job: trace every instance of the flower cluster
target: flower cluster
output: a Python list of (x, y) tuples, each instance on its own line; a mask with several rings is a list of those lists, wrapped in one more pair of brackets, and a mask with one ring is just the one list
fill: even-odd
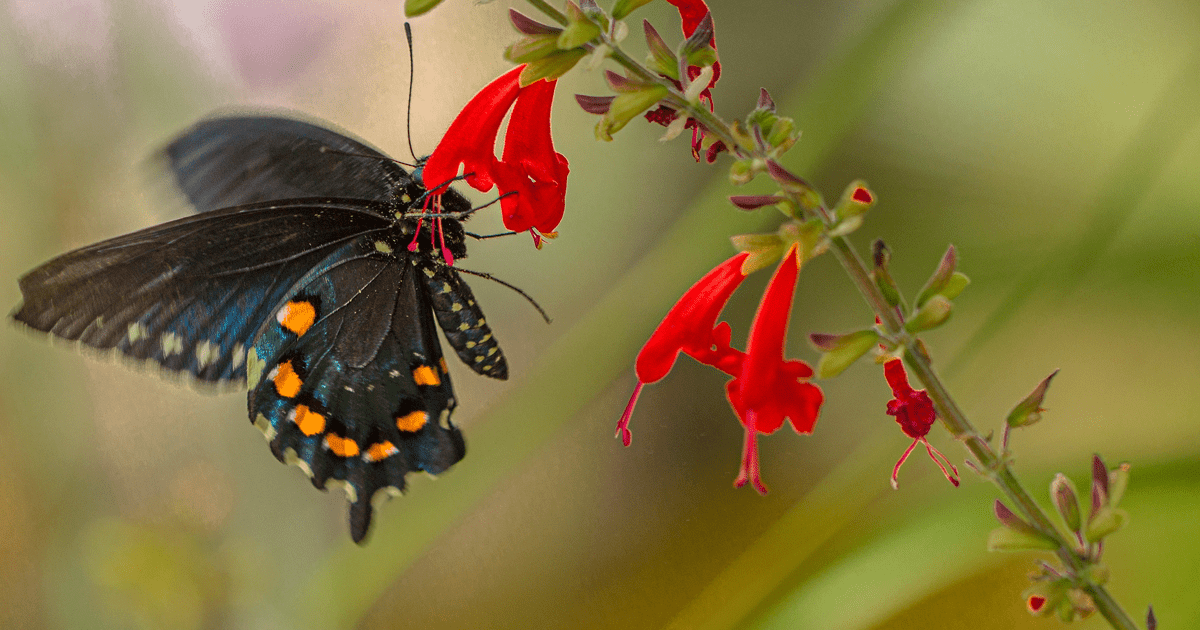
[[(538, 80), (526, 86), (519, 85), (523, 65), (514, 68), (486, 86), (459, 113), (424, 166), (423, 177), (432, 194), (444, 192), (459, 175), (459, 167), (463, 166), (465, 182), (479, 191), (489, 191), (494, 185), (499, 190), (504, 226), (515, 232), (529, 231), (538, 247), (545, 237), (552, 238), (564, 212), (566, 185), (569, 169), (566, 158), (555, 151), (550, 133), (550, 113), (556, 81)], [(501, 159), (495, 157), (494, 150), (501, 123), (511, 108)]]
[[(707, 5), (701, 0), (667, 0), (679, 10), (683, 34), (690, 39), (696, 37), (702, 41), (707, 37), (707, 43), (715, 56), (716, 44), (713, 22)], [(719, 61), (714, 60), (709, 69), (688, 63), (685, 70), (686, 78), (689, 83), (701, 81), (694, 89), (689, 86), (689, 90), (700, 88), (694, 97), (710, 111), (714, 110), (711, 90), (720, 78), (721, 68)], [(648, 121), (668, 127), (681, 115), (675, 108), (662, 104), (655, 109), (646, 113), (645, 117)], [(704, 136), (704, 127), (693, 118), (688, 117), (683, 128), (692, 130), (692, 156), (699, 162)], [(706, 162), (713, 163), (721, 151), (728, 150), (724, 143), (718, 141), (710, 145), (706, 152)], [(663, 73), (663, 77), (671, 81), (677, 89), (683, 90), (682, 81)], [(658, 38), (647, 22), (646, 26), (648, 39)]]
[(814, 372), (802, 361), (785, 359), (783, 353), (788, 321), (801, 259), (798, 245), (793, 245), (777, 268), (756, 312), (744, 352), (730, 346), (731, 328), (727, 322), (716, 322), (723, 308), (745, 277), (744, 265), (750, 254), (740, 253), (713, 269), (688, 290), (668, 313), (639, 353), (635, 367), (639, 382), (617, 427), (617, 433), (627, 447), (632, 437), (628, 425), (637, 399), (643, 386), (660, 380), (671, 370), (680, 352), (733, 377), (726, 386), (727, 399), (746, 432), (740, 471), (734, 483), (738, 488), (749, 482), (761, 493), (768, 491), (761, 479), (756, 436), (775, 432), (787, 418), (797, 433), (812, 433), (824, 398), (821, 389), (807, 381)]

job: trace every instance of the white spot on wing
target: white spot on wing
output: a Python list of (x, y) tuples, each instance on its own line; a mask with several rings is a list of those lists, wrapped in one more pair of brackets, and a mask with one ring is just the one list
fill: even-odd
[(220, 345), (209, 341), (202, 341), (197, 346), (195, 353), (198, 368), (202, 369), (208, 365), (214, 363), (220, 356)]
[(182, 346), (183, 342), (181, 337), (177, 334), (168, 332), (163, 334), (160, 341), (162, 353), (164, 357), (182, 352)]

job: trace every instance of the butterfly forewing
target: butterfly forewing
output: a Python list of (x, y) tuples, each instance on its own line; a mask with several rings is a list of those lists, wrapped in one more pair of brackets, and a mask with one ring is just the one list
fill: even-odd
[(244, 354), (257, 330), (297, 281), (343, 242), (391, 225), (376, 214), (365, 210), (369, 203), (316, 203), (282, 206), (267, 203), (187, 217), (83, 248), (53, 259), (19, 279), (24, 301), (13, 317), (33, 328), (104, 350), (114, 348), (134, 358), (154, 360), (168, 370), (187, 371), (204, 381), (239, 380), (245, 377)]
[[(199, 212), (261, 201), (311, 197), (334, 197), (406, 203), (420, 194), (416, 182), (408, 173), (380, 152), (364, 143), (327, 129), (297, 120), (266, 116), (252, 117), (214, 118), (200, 122), (165, 148), (163, 153), (179, 186)], [(401, 199), (408, 192), (411, 199)]]
[(402, 491), (406, 473), (419, 469), (436, 475), (461, 459), (466, 452), (460, 432), (447, 420), (456, 402), (434, 328), (430, 303), (417, 279), (417, 258), (411, 255), (394, 256), (378, 252), (368, 238), (333, 253), (302, 281), (250, 350), (250, 415), (269, 437), (272, 450), (280, 460), (297, 464), (311, 474), (314, 485), (323, 489), (330, 478), (345, 482), (351, 502), (351, 535), (359, 542), (369, 527), (373, 499), (380, 490)]

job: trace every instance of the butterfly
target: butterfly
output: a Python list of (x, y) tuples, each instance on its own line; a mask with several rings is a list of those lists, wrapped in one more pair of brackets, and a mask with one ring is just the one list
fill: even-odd
[(369, 530), (375, 500), (402, 492), (409, 471), (438, 474), (465, 457), (464, 437), (450, 419), (457, 402), (435, 327), (435, 321), (460, 359), (479, 375), (507, 379), (506, 360), (466, 282), (449, 262), (466, 256), (463, 220), (472, 210), (468, 201), (452, 189), (440, 196), (440, 212), (422, 209), (431, 202), (418, 169), (411, 173), (367, 144), (317, 125), (282, 117), (220, 117), (201, 122), (170, 143), (160, 155), (198, 213), (68, 252), (26, 273), (18, 282), (24, 299), (12, 317), (31, 329), (158, 364), (206, 383), (246, 383), (250, 420), (264, 433), (277, 460), (299, 466), (320, 490), (330, 481), (342, 482), (348, 495), (350, 534), (360, 544)]

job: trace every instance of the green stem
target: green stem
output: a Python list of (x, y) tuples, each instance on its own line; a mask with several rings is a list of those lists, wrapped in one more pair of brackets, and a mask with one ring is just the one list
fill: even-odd
[[(889, 304), (872, 279), (865, 263), (848, 239), (838, 236), (831, 239), (832, 251), (864, 298), (878, 317), (885, 332), (894, 338), (904, 341), (904, 360), (914, 375), (926, 388), (944, 425), (956, 439), (960, 440), (980, 465), (980, 469), (1016, 507), (1018, 512), (1041, 531), (1053, 537), (1060, 545), (1056, 553), (1070, 573), (1080, 580), (1079, 587), (1091, 596), (1098, 610), (1113, 627), (1119, 630), (1138, 630), (1131, 618), (1102, 586), (1085, 580), (1080, 574), (1088, 562), (1074, 548), (1017, 479), (1006, 460), (995, 452), (987, 441), (978, 432), (958, 405), (924, 353), (911, 350), (918, 341), (905, 331), (899, 315)], [(729, 125), (713, 113), (695, 103), (687, 102), (672, 82), (651, 72), (622, 51), (617, 43), (606, 39), (614, 60), (639, 78), (663, 85), (670, 91), (669, 102), (705, 127), (707, 132), (743, 156), (765, 160), (770, 158), (763, 150), (747, 151), (738, 147)], [(801, 208), (806, 207), (799, 194), (785, 193)], [(816, 212), (828, 223), (830, 219), (828, 212)]]
[[(1117, 630), (1138, 630), (1131, 618), (1102, 586), (1086, 580), (1081, 574), (1089, 561), (1080, 555), (1016, 478), (1006, 459), (996, 453), (970, 422), (934, 369), (926, 353), (912, 351), (919, 341), (905, 331), (900, 316), (889, 304), (872, 279), (867, 266), (853, 245), (844, 236), (831, 237), (832, 251), (870, 307), (879, 318), (884, 332), (904, 345), (904, 362), (926, 389), (948, 431), (962, 442), (979, 464), (979, 470), (990, 479), (1032, 525), (1058, 542), (1057, 555), (1071, 574), (1077, 578), (1079, 587), (1090, 595), (1102, 616)], [(737, 144), (729, 124), (697, 103), (687, 101), (682, 92), (673, 82), (649, 70), (626, 53), (615, 40), (603, 34), (599, 37), (611, 50), (610, 57), (637, 78), (667, 87), (669, 94), (665, 101), (702, 125), (707, 133), (740, 156), (766, 161), (771, 157), (762, 149), (749, 150)], [(566, 17), (543, 0), (528, 0), (530, 4), (561, 24), (567, 24)], [(830, 214), (823, 208), (808, 209), (832, 228)], [(800, 194), (785, 192), (799, 208), (806, 208), (806, 203)]]

